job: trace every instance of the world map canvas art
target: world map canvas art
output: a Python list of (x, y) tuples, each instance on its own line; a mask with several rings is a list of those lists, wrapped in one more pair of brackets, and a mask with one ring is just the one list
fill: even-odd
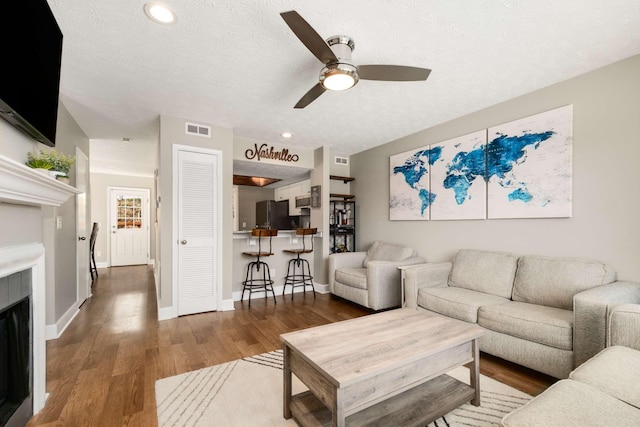
[(486, 131), (482, 130), (477, 132), (452, 139), (442, 143), (432, 145), (431, 150), (441, 148), (441, 156), (432, 164), (431, 189), (434, 199), (431, 205), (431, 220), (471, 219), (486, 219), (486, 188), (485, 179), (486, 163), (485, 159)]
[(570, 105), (497, 126), (488, 129), (487, 160), (488, 204), (487, 218), (533, 218), (570, 217), (572, 204), (572, 106)]
[(463, 219), (571, 217), (572, 145), (572, 106), (570, 105), (442, 142), (408, 151), (390, 157), (390, 220), (440, 220)]

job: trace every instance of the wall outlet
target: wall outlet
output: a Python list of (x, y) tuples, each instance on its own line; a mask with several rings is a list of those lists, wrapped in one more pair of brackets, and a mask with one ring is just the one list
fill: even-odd
[(242, 223), (242, 228), (246, 228), (246, 223), (244, 220)]
[(292, 238), (292, 244), (297, 244), (298, 242), (298, 238), (294, 238), (296, 237)]
[(96, 255), (97, 257), (101, 257), (101, 251), (96, 251)]
[(255, 246), (256, 244), (256, 239), (249, 239), (249, 245), (251, 246)]
[(275, 268), (271, 268), (270, 271), (270, 273), (271, 277), (275, 277), (276, 275), (276, 270)]
[(58, 230), (62, 229), (62, 216), (56, 216), (56, 229)]

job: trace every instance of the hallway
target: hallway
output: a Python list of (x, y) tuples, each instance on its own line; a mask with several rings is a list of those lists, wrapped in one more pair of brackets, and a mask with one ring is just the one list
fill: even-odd
[(246, 303), (235, 302), (235, 311), (204, 313), (158, 322), (155, 287), (151, 268), (146, 266), (101, 269), (92, 289), (93, 296), (85, 302), (77, 315), (59, 339), (47, 341), (47, 390), (49, 397), (45, 407), (27, 426), (156, 426), (155, 380), (161, 378), (281, 348), (279, 335), (285, 332), (360, 316), (370, 312), (325, 294), (316, 296), (297, 294), (293, 300), (278, 295), (277, 304), (259, 297), (252, 301), (251, 310), (245, 309)]

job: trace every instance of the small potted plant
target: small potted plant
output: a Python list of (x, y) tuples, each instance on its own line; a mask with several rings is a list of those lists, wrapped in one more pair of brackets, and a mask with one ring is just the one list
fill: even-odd
[(56, 150), (44, 150), (40, 149), (37, 153), (29, 152), (27, 165), (34, 168), (48, 169), (50, 175), (66, 183), (70, 181), (68, 174), (71, 167), (75, 161), (75, 156), (69, 156)]
[(48, 175), (53, 166), (50, 161), (38, 157), (32, 153), (28, 153), (28, 160), (26, 163), (27, 166), (36, 170), (44, 174)]

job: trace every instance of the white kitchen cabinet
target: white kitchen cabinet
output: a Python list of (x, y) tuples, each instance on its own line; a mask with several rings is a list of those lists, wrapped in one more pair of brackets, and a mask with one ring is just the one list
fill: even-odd
[(311, 190), (311, 183), (310, 178), (309, 180), (305, 180), (301, 182), (301, 193), (300, 195), (310, 194)]

